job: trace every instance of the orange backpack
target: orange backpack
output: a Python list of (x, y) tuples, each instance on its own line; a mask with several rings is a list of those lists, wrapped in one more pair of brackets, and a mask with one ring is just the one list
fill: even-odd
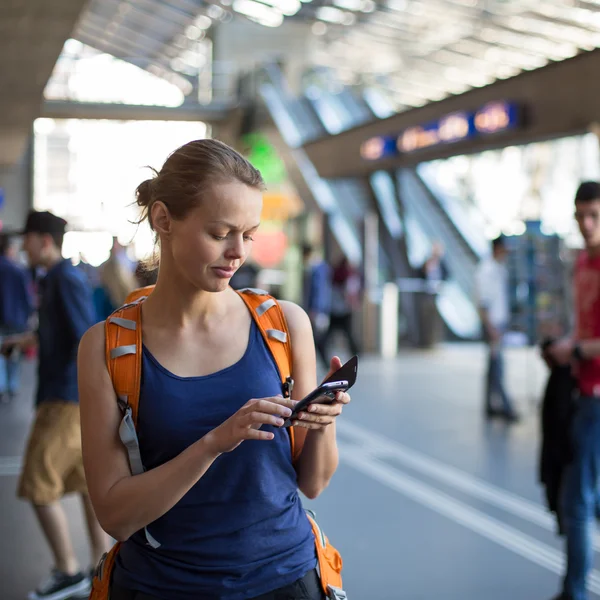
[[(152, 292), (153, 285), (133, 291), (127, 298), (127, 304), (113, 313), (105, 322), (105, 346), (107, 367), (124, 416), (119, 429), (119, 435), (127, 450), (132, 474), (136, 475), (144, 472), (136, 433), (141, 377), (142, 350), (141, 303)], [(291, 376), (292, 357), (290, 337), (283, 311), (275, 299), (262, 290), (248, 288), (237, 292), (248, 308), (276, 362), (281, 378), (283, 395), (288, 398), (293, 388), (293, 380)], [(340, 554), (329, 542), (317, 523), (311, 510), (306, 512), (314, 533), (319, 575), (323, 590), (327, 598), (333, 600), (346, 600), (347, 596), (343, 590), (341, 577), (342, 561)], [(100, 561), (93, 579), (90, 600), (109, 600), (112, 575), (116, 557), (121, 546), (118, 542)], [(292, 461), (296, 462), (302, 451), (307, 429), (289, 427)], [(156, 548), (160, 545), (146, 529), (145, 533), (149, 546)]]

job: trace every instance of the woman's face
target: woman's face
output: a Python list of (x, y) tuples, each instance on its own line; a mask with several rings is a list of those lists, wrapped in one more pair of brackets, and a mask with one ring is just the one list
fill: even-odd
[(173, 220), (169, 244), (175, 266), (183, 277), (195, 287), (212, 292), (222, 291), (228, 287), (231, 278), (235, 272), (244, 262), (250, 253), (252, 245), (252, 237), (258, 228), (262, 209), (262, 192), (237, 181), (227, 183), (215, 184), (210, 191), (192, 211), (182, 220)]

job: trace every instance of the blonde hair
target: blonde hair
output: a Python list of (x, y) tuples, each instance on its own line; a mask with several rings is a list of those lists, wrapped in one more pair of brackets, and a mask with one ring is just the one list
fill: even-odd
[(113, 307), (117, 308), (122, 306), (125, 302), (127, 296), (130, 292), (139, 287), (135, 276), (128, 267), (121, 262), (113, 253), (101, 268), (100, 277), (102, 285)]

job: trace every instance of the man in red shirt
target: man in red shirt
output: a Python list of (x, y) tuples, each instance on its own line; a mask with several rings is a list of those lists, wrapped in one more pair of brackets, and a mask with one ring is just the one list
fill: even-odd
[(573, 459), (566, 471), (563, 486), (561, 504), (567, 540), (567, 569), (563, 584), (563, 593), (555, 600), (587, 600), (586, 579), (593, 562), (593, 547), (592, 540), (600, 475), (600, 182), (585, 182), (580, 185), (575, 198), (575, 216), (585, 243), (585, 249), (581, 251), (575, 266), (574, 279), (575, 325), (573, 337), (555, 343), (549, 350), (551, 357), (558, 363), (567, 364), (572, 361), (578, 382), (577, 408), (570, 429), (572, 440)]

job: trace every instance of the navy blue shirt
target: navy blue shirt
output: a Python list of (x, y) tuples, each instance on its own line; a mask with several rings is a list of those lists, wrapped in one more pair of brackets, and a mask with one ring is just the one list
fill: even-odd
[(39, 358), (37, 404), (49, 400), (60, 400), (78, 403), (77, 374), (76, 362), (79, 343), (84, 333), (96, 322), (91, 288), (84, 273), (74, 267), (70, 261), (63, 260), (51, 268), (40, 283), (39, 330)]
[[(120, 586), (166, 600), (243, 600), (255, 597), (294, 582), (316, 566), (315, 540), (299, 496), (296, 473), (292, 464), (289, 434), (285, 429), (263, 426), (263, 430), (275, 432), (275, 439), (268, 441), (243, 441), (234, 451), (220, 455), (203, 476), (172, 509), (148, 526), (148, 532), (162, 545), (155, 549), (148, 545), (143, 531), (139, 531), (124, 543), (117, 557), (114, 580)], [(281, 383), (275, 363), (256, 325), (252, 321), (249, 343), (243, 358), (230, 367), (205, 377), (180, 377), (166, 371), (144, 347), (138, 426), (141, 455), (145, 469), (153, 469), (172, 459), (236, 412), (250, 399), (281, 394)]]
[(31, 293), (31, 282), (27, 270), (6, 257), (0, 255), (0, 330), (10, 333), (16, 333), (25, 331), (33, 308)]

